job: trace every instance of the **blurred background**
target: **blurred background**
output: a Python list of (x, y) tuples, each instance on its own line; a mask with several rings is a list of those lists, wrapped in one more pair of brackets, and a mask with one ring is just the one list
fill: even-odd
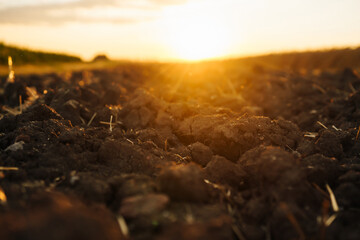
[(186, 60), (197, 60), (255, 55), (277, 52), (300, 51), (320, 49), (330, 49), (336, 47), (357, 47), (360, 43), (360, 13), (360, 0), (295, 0), (291, 1), (281, 0), (223, 0), (219, 1), (213, 0), (20, 0), (14, 1), (0, 0), (0, 41), (7, 45), (12, 45), (44, 51), (58, 52), (76, 55), (85, 60), (91, 60), (96, 54), (104, 54), (113, 59), (169, 61)]

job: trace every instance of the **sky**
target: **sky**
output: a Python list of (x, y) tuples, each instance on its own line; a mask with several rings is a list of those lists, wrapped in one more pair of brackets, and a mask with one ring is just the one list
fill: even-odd
[(88, 61), (97, 54), (105, 54), (114, 59), (149, 60), (198, 60), (210, 58), (221, 58), (254, 55), (273, 52), (311, 50), (338, 47), (353, 47), (360, 46), (360, 0), (206, 0), (15, 0), (0, 0), (0, 42), (38, 50), (61, 52), (75, 54)]

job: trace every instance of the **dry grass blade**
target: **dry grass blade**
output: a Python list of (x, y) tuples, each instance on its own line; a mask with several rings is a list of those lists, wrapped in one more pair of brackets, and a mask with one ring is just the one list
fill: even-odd
[[(100, 121), (98, 122), (101, 124), (106, 125), (110, 125), (110, 122)], [(112, 125), (116, 125), (116, 123), (111, 123)]]
[(127, 140), (130, 144), (134, 145), (134, 142), (127, 138), (126, 137), (126, 142)]
[(325, 198), (329, 199), (329, 197), (327, 193), (316, 184), (314, 183), (312, 184), (315, 188), (315, 189), (319, 191)]
[(314, 87), (324, 94), (326, 94), (326, 90), (320, 86), (316, 84), (313, 84), (313, 88)]
[(358, 140), (360, 132), (360, 125), (359, 125), (356, 137), (356, 140)]
[(328, 218), (328, 216), (330, 205), (330, 201), (328, 200), (328, 196), (325, 197), (327, 198), (323, 200), (322, 205), (322, 215), (317, 218), (318, 223), (322, 224), (321, 225), (320, 230), (320, 238), (318, 238), (322, 240), (326, 239), (326, 225), (325, 223)]
[(19, 109), (20, 113), (22, 113), (22, 108), (23, 110), (22, 105), (22, 95), (19, 95), (19, 107), (20, 111)]
[(293, 214), (290, 210), (287, 204), (283, 202), (281, 202), (280, 205), (281, 208), (285, 213), (288, 219), (293, 226), (296, 231), (299, 235), (299, 239), (304, 240), (306, 239), (303, 230), (302, 230), (300, 225)]
[(164, 143), (164, 149), (166, 153), (168, 150), (168, 140), (166, 139)]
[(10, 56), (8, 56), (8, 62), (9, 70), (9, 74), (7, 80), (8, 83), (13, 83), (14, 81), (14, 72), (12, 66), (13, 68), (13, 64), (12, 57)]
[(204, 179), (204, 181), (207, 185), (208, 184), (217, 189), (221, 189), (221, 191), (224, 187), (218, 184), (210, 182), (208, 179)]
[(352, 93), (356, 93), (357, 91), (354, 87), (352, 83), (350, 81), (349, 83), (349, 87), (352, 92)]
[(17, 110), (16, 109), (5, 106), (3, 106), (2, 109), (7, 112), (10, 113), (10, 114), (16, 116), (14, 115), (18, 115), (22, 113)]
[[(32, 87), (26, 87), (26, 91), (29, 97), (28, 96), (28, 101), (32, 102), (39, 98), (39, 96), (37, 92), (36, 88)], [(45, 90), (44, 89), (44, 93), (45, 95), (45, 91), (47, 92), (47, 90)]]
[(10, 56), (8, 56), (8, 61), (9, 71), (13, 70), (12, 69), (13, 62), (12, 61), (12, 57)]
[(190, 224), (194, 223), (195, 219), (194, 218), (194, 214), (193, 216), (192, 211), (190, 207), (188, 206), (190, 205), (186, 205), (185, 207), (186, 209), (186, 213), (184, 219), (185, 217), (185, 222), (189, 224)]
[(93, 121), (95, 118), (97, 114), (96, 112), (95, 112), (89, 121), (87, 125), (88, 126), (90, 126)]
[(14, 167), (1, 167), (0, 165), (0, 171), (18, 171), (19, 169), (20, 168)]
[(336, 214), (334, 214), (328, 218), (325, 222), (325, 226), (328, 227), (331, 225), (336, 218)]
[(129, 230), (125, 220), (122, 216), (118, 216), (117, 219), (120, 229), (122, 233), (125, 237), (128, 237), (129, 235)]
[(113, 129), (112, 125), (113, 115), (111, 115), (110, 120), (109, 124), (110, 122), (109, 127), (109, 129), (111, 133)]
[[(222, 193), (223, 197), (229, 201), (231, 201), (231, 192), (228, 188), (228, 190), (222, 185), (218, 185), (220, 184), (213, 183), (206, 179), (204, 179), (204, 182), (209, 185), (215, 189), (219, 190)], [(232, 209), (231, 205), (228, 205), (228, 207), (229, 213), (233, 213), (233, 209)], [(229, 210), (229, 206), (230, 208)]]
[(99, 121), (100, 124), (109, 125), (109, 129), (111, 133), (113, 129), (113, 125), (114, 126), (118, 123), (114, 122), (113, 121), (113, 115), (111, 115), (110, 118), (110, 122)]
[(0, 204), (6, 204), (7, 200), (6, 194), (5, 193), (1, 187), (0, 188)]
[(337, 131), (342, 131), (342, 130), (333, 125), (332, 124), (332, 128), (336, 130)]
[(179, 158), (179, 159), (185, 162), (187, 162), (189, 160), (187, 156), (185, 157), (183, 157), (179, 154), (175, 154), (173, 155)]
[(313, 138), (315, 138), (319, 135), (316, 133), (312, 132), (308, 132), (304, 134), (304, 137)]
[(227, 78), (227, 83), (233, 95), (237, 95), (236, 89), (235, 88), (231, 80)]
[(316, 122), (321, 126), (326, 129), (328, 129), (324, 124), (319, 121)]
[(80, 116), (81, 117), (79, 117), (82, 123), (82, 124), (86, 124), (85, 120)]
[(245, 236), (244, 236), (240, 230), (236, 225), (232, 225), (232, 229), (237, 238), (237, 239), (242, 240), (246, 240)]
[(339, 208), (334, 194), (332, 190), (328, 184), (326, 184), (327, 191), (329, 192), (331, 203), (332, 207), (334, 212), (338, 212), (339, 210)]

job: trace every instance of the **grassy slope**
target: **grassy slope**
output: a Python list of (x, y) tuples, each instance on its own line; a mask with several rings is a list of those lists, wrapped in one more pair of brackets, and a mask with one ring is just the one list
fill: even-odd
[[(98, 61), (96, 62), (76, 62), (66, 63), (44, 64), (29, 64), (17, 66), (18, 65), (14, 64), (13, 68), (15, 72), (15, 75), (24, 74), (35, 74), (54, 73), (52, 72), (61, 73), (71, 71), (77, 71), (94, 69), (98, 69), (113, 68), (124, 62), (120, 61)], [(5, 76), (9, 73), (8, 66), (0, 66), (0, 76)]]
[(48, 64), (50, 63), (65, 62), (81, 62), (81, 58), (64, 54), (53, 53), (49, 53), (38, 51), (34, 51), (20, 48), (12, 46), (8, 46), (0, 42), (0, 65), (7, 65), (8, 61), (8, 56), (12, 57), (14, 62), (16, 65), (33, 64), (40, 64), (44, 63)]
[(295, 70), (301, 70), (308, 69), (306, 70), (323, 69), (333, 69), (354, 68), (352, 69), (360, 68), (360, 47), (356, 48), (335, 49), (317, 51), (295, 52), (283, 53), (271, 54), (260, 56), (238, 59), (241, 61), (256, 63), (267, 66), (272, 66), (277, 68)]

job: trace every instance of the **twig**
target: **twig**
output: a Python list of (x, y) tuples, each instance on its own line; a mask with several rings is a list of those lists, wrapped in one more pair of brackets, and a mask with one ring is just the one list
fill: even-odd
[(339, 209), (335, 196), (333, 192), (328, 184), (326, 184), (326, 187), (329, 193), (332, 207), (334, 212), (338, 212), (339, 210)]
[(356, 140), (358, 140), (360, 132), (360, 125), (359, 125), (356, 137)]
[(324, 124), (319, 121), (316, 122), (321, 126), (326, 129), (328, 129)]
[(87, 125), (88, 126), (90, 126), (93, 121), (95, 118), (97, 114), (96, 112), (95, 112), (89, 121)]
[(22, 95), (19, 95), (19, 105), (20, 113), (22, 113)]

